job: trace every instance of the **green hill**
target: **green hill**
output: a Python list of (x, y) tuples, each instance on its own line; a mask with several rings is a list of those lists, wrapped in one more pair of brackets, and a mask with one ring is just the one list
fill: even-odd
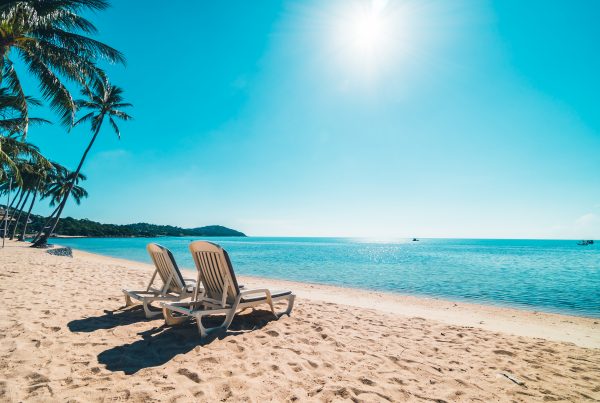
[[(208, 237), (215, 236), (222, 237), (233, 236), (246, 237), (244, 233), (225, 227), (217, 225), (193, 228), (183, 228), (175, 226), (165, 225), (158, 225), (146, 223), (139, 223), (122, 225), (110, 224), (104, 224), (87, 219), (76, 219), (71, 217), (61, 218), (54, 234), (61, 236), (111, 237), (147, 237), (170, 236), (199, 236)], [(28, 233), (34, 233), (38, 231), (45, 221), (45, 217), (33, 214), (30, 218), (31, 222), (28, 227)]]

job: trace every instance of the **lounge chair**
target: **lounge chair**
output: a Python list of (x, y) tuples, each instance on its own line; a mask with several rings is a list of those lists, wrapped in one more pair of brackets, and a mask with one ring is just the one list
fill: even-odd
[[(227, 330), (231, 323), (237, 311), (267, 303), (272, 313), (277, 319), (284, 314), (290, 315), (296, 296), (290, 291), (271, 291), (267, 289), (240, 290), (230, 259), (226, 251), (216, 244), (203, 241), (195, 241), (190, 244), (189, 248), (191, 252), (198, 272), (197, 283), (203, 285), (203, 289), (197, 288), (190, 302), (161, 303), (165, 320), (168, 325), (174, 325), (190, 318), (195, 318), (201, 338), (214, 332)], [(225, 315), (225, 319), (219, 327), (205, 328), (202, 322), (202, 318), (209, 315)], [(287, 301), (287, 310), (279, 315), (275, 312), (273, 304), (279, 301)]]
[[(142, 303), (146, 318), (151, 318), (162, 314), (161, 310), (150, 310), (151, 302), (158, 301), (180, 301), (186, 298), (192, 297), (196, 288), (196, 281), (192, 279), (184, 279), (179, 269), (171, 252), (166, 248), (160, 245), (153, 243), (147, 244), (147, 250), (151, 257), (156, 269), (145, 291), (137, 291), (123, 290), (125, 297), (126, 306), (134, 305), (132, 298)], [(152, 287), (158, 273), (163, 283), (160, 289)]]

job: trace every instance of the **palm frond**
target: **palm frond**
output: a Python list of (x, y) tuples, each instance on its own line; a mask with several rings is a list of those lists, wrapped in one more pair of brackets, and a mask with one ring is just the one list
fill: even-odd
[(31, 73), (38, 77), (39, 85), (43, 97), (49, 99), (51, 108), (60, 115), (62, 123), (68, 126), (72, 126), (75, 110), (75, 104), (68, 90), (56, 75), (34, 54), (22, 48), (19, 48), (21, 54)]
[(112, 117), (109, 117), (109, 121), (114, 130), (117, 135), (119, 139), (121, 138), (120, 131), (117, 124), (116, 123)]

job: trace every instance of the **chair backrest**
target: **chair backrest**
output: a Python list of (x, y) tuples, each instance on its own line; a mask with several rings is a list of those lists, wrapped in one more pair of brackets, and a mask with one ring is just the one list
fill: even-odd
[(218, 301), (222, 301), (225, 293), (226, 293), (225, 301), (230, 304), (234, 302), (235, 298), (239, 295), (240, 291), (232, 265), (228, 255), (226, 251), (218, 245), (204, 241), (196, 241), (188, 245), (204, 287), (204, 297)]
[(156, 268), (158, 273), (164, 284), (171, 278), (168, 291), (176, 292), (180, 292), (186, 288), (185, 283), (180, 271), (170, 250), (156, 243), (149, 243), (147, 246), (147, 250)]

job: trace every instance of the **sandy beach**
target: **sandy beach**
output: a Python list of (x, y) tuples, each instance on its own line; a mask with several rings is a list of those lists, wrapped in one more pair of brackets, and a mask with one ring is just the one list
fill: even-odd
[(238, 316), (228, 332), (219, 338), (202, 343), (192, 322), (176, 327), (165, 327), (162, 319), (146, 320), (139, 308), (123, 309), (122, 288), (143, 288), (153, 271), (149, 265), (75, 251), (73, 258), (49, 255), (45, 250), (35, 250), (22, 243), (10, 242), (0, 253), (0, 401), (236, 401), (600, 401), (600, 320), (594, 319), (364, 291), (325, 286), (245, 277), (240, 278), (248, 287), (261, 286), (293, 289), (298, 297), (293, 314), (276, 321), (264, 310)]

